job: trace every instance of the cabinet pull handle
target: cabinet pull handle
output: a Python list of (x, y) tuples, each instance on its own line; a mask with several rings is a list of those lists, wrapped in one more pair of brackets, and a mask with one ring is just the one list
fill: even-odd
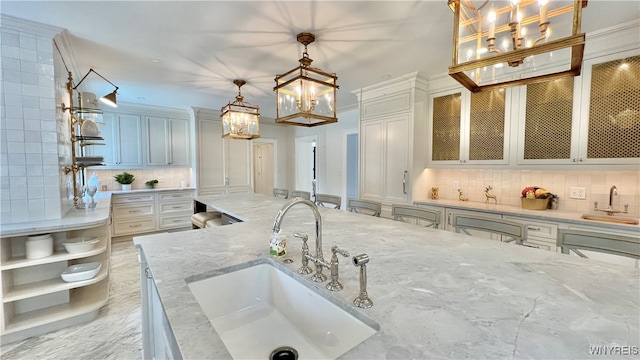
[(145, 273), (145, 277), (148, 279), (152, 279), (152, 277), (150, 271), (148, 267), (146, 267), (144, 273)]
[(406, 194), (407, 194), (406, 189), (406, 176), (408, 172), (406, 169), (403, 173), (403, 178), (402, 185), (403, 193)]
[(178, 205), (176, 206), (172, 206), (173, 209), (179, 209), (183, 207), (179, 205)]
[(142, 211), (139, 209), (135, 210), (130, 210), (127, 212), (132, 213), (138, 213)]
[(131, 200), (139, 200), (142, 198), (138, 197), (129, 197), (126, 199)]
[(134, 225), (129, 225), (130, 229), (131, 228), (141, 227), (143, 225), (141, 224), (136, 224)]
[(448, 225), (451, 225), (451, 213), (448, 214), (448, 220), (447, 218)]
[(173, 223), (177, 223), (184, 222), (184, 220), (180, 219), (175, 219), (171, 221), (175, 222)]
[(534, 227), (528, 226), (528, 230), (539, 231), (541, 231), (541, 228), (539, 227)]
[(175, 194), (170, 197), (182, 197), (182, 195), (176, 194)]

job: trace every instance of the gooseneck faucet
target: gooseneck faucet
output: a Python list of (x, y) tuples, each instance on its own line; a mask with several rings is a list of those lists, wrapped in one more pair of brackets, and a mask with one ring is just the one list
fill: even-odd
[(609, 215), (611, 216), (615, 214), (620, 213), (627, 214), (628, 212), (628, 204), (624, 204), (624, 211), (620, 211), (615, 209), (613, 206), (613, 199), (614, 195), (618, 195), (617, 187), (614, 185), (610, 187), (609, 198), (609, 204), (608, 208), (604, 209), (598, 209), (598, 201), (594, 201), (594, 211), (600, 211), (605, 212)]
[(614, 195), (618, 195), (617, 188), (614, 184), (610, 189), (609, 200), (609, 208), (613, 208), (613, 197)]
[(275, 233), (279, 232), (284, 217), (291, 207), (298, 204), (303, 204), (309, 206), (314, 214), (315, 220), (316, 242), (315, 249), (316, 253), (314, 257), (310, 255), (306, 254), (306, 257), (315, 262), (316, 272), (312, 277), (312, 280), (316, 282), (322, 282), (327, 279), (326, 275), (322, 274), (323, 267), (330, 267), (330, 264), (324, 260), (322, 249), (322, 219), (316, 204), (308, 200), (301, 198), (294, 198), (286, 203), (279, 211), (275, 218), (272, 230)]

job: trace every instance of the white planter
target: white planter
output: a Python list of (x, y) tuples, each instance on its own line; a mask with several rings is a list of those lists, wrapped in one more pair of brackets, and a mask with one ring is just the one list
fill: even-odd
[(122, 191), (130, 191), (131, 189), (131, 184), (124, 184), (120, 185), (122, 186)]

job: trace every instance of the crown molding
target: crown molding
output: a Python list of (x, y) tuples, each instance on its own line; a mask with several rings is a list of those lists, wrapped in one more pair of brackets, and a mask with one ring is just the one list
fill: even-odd
[[(65, 29), (56, 35), (53, 39), (60, 53), (60, 55), (63, 59), (68, 68), (68, 72), (69, 70), (75, 78), (79, 78), (85, 74), (81, 71), (76, 61), (75, 53), (71, 44), (70, 33)], [(86, 90), (82, 84), (81, 86), (82, 90)]]
[(2, 28), (7, 29), (11, 29), (31, 33), (36, 35), (45, 37), (52, 38), (57, 34), (63, 31), (65, 29), (58, 27), (54, 26), (32, 21), (4, 14), (0, 14), (0, 23)]

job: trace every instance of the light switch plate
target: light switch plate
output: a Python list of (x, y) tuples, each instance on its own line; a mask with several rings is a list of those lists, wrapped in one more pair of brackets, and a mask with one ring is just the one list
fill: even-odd
[(586, 199), (586, 189), (583, 187), (570, 187), (569, 198), (574, 199)]
[(454, 190), (458, 190), (459, 188), (459, 181), (453, 181), (453, 188)]

